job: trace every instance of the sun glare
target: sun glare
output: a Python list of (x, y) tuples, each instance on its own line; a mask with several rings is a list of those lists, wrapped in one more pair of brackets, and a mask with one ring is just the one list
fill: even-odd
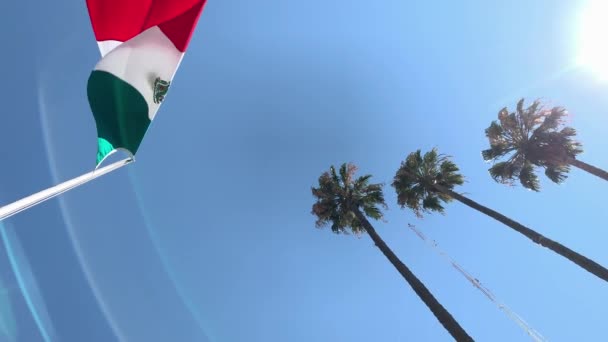
[(578, 40), (579, 44), (579, 51), (578, 60), (579, 64), (590, 70), (594, 75), (603, 80), (608, 80), (608, 42), (606, 38), (608, 35), (608, 1), (604, 0), (589, 0), (587, 4), (581, 13), (579, 21), (580, 27)]

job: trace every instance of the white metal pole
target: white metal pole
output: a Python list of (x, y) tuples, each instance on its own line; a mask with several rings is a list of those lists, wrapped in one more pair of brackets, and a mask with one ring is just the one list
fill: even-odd
[(4, 206), (0, 208), (0, 221), (54, 197), (79, 186), (128, 164), (135, 160), (130, 157), (109, 165), (92, 171), (59, 184)]

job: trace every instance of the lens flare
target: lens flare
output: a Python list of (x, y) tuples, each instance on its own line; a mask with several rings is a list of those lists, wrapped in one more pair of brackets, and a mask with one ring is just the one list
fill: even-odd
[[(13, 229), (8, 229), (3, 222), (0, 222), (0, 237), (11, 267), (26, 305), (41, 335), (42, 339), (46, 342), (50, 342), (54, 340), (55, 333), (51, 323), (50, 317), (43, 300), (37, 282), (21, 245), (15, 234)], [(3, 333), (16, 334), (16, 326), (8, 327), (3, 324)], [(7, 310), (2, 310), (4, 314)], [(2, 317), (4, 322), (6, 317)]]

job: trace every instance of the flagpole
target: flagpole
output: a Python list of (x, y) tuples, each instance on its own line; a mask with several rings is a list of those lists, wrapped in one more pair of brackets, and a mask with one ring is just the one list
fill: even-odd
[(118, 169), (133, 162), (134, 160), (131, 156), (122, 160), (101, 168), (96, 169), (92, 171), (41, 191), (4, 206), (0, 208), (0, 221), (43, 202), (54, 197), (77, 187), (108, 173)]

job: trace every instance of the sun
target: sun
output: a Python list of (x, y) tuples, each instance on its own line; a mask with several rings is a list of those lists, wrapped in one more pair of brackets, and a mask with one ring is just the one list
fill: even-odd
[(590, 70), (594, 75), (603, 80), (608, 80), (608, 1), (604, 0), (589, 0), (580, 15), (579, 19), (580, 29), (578, 37), (578, 64)]

